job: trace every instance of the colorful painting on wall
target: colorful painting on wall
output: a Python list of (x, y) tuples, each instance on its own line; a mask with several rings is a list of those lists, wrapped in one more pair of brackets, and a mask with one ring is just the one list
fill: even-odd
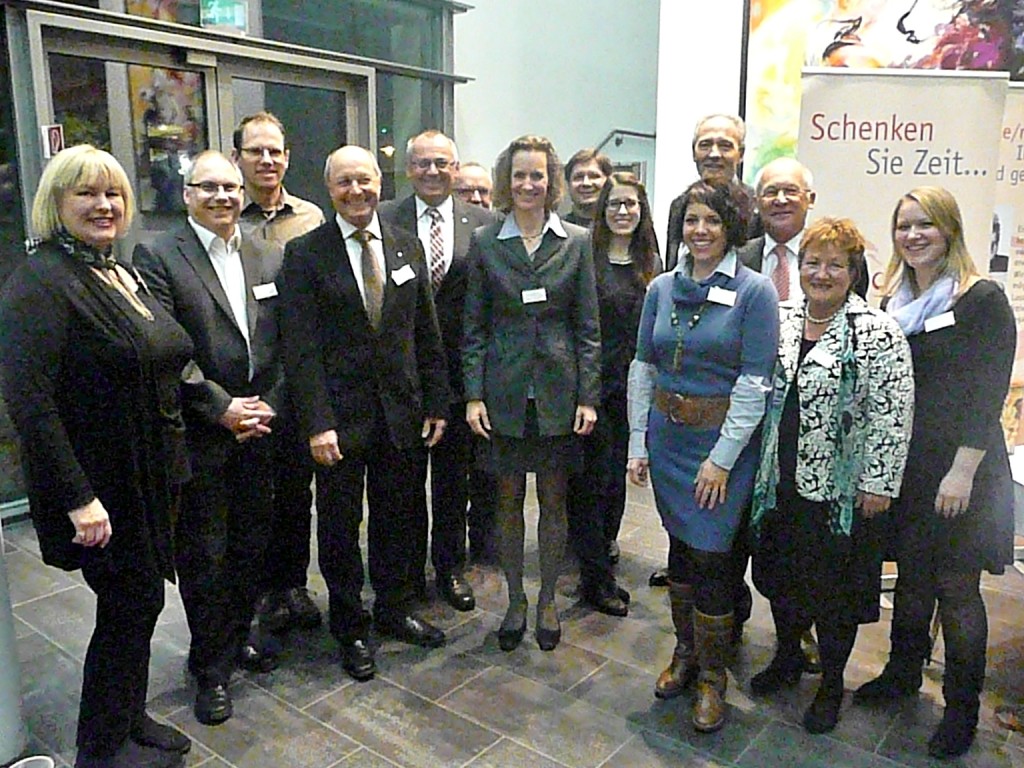
[(1014, 80), (1024, 79), (1024, 0), (750, 0), (748, 10), (747, 76), (745, 94), (745, 115), (748, 125), (744, 178), (751, 182), (760, 168), (775, 157), (795, 154), (801, 90), (801, 71), (804, 66), (864, 68), (1007, 70)]

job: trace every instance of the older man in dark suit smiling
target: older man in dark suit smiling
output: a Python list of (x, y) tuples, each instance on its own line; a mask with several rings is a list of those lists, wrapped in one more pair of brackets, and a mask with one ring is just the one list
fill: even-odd
[(443, 437), (450, 398), (444, 354), (431, 293), (430, 278), (421, 245), (414, 236), (380, 222), (376, 212), (381, 185), (381, 172), (373, 155), (358, 146), (345, 146), (330, 154), (324, 176), (337, 215), (314, 231), (290, 242), (285, 252), (283, 315), (286, 365), (300, 431), (307, 437), (317, 467), (318, 559), (329, 590), (330, 629), (341, 645), (343, 667), (354, 679), (367, 680), (376, 672), (360, 595), (364, 580), (359, 540), (364, 483), (369, 505), (370, 578), (375, 592), (374, 619), (379, 631), (411, 643), (434, 648), (444, 643), (444, 633), (411, 612), (412, 531), (417, 524), (417, 481), (423, 446), (432, 447)]

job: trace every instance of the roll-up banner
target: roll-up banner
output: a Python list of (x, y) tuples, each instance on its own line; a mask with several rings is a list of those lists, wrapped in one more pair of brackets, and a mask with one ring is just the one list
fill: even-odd
[(883, 275), (891, 253), (891, 215), (900, 197), (917, 186), (943, 186), (953, 193), (961, 208), (968, 247), (983, 275), (988, 271), (996, 182), (1008, 78), (1007, 73), (855, 70), (807, 68), (802, 71), (802, 97), (797, 156), (813, 173), (817, 199), (811, 218), (827, 215), (853, 218), (869, 243), (867, 257), (871, 281), (870, 299), (877, 303)]
[[(1015, 317), (1017, 328), (1017, 346), (1011, 387), (1002, 418), (1009, 447), (1024, 445), (1024, 340), (1024, 83), (1011, 83), (1007, 94), (999, 144), (1000, 150), (999, 166), (996, 171), (996, 194), (994, 211), (992, 219), (989, 261), (990, 276), (1004, 283)], [(1023, 468), (1018, 468), (1014, 461), (1015, 477)]]

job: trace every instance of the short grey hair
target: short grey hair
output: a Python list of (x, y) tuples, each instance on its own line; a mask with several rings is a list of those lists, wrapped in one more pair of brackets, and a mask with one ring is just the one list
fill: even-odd
[(722, 113), (714, 113), (702, 117), (695, 125), (691, 147), (695, 147), (699, 135), (701, 130), (706, 123), (714, 119), (724, 119), (732, 123), (738, 135), (740, 147), (745, 147), (746, 128), (745, 123), (739, 116)]
[(774, 165), (781, 162), (791, 163), (795, 166), (800, 174), (803, 183), (803, 187), (808, 190), (814, 190), (813, 175), (809, 168), (794, 158), (788, 157), (783, 157), (774, 159), (761, 168), (756, 175), (754, 186), (755, 190), (759, 193), (761, 192), (763, 175)]
[(409, 158), (412, 154), (415, 142), (420, 139), (432, 139), (436, 137), (441, 137), (447, 142), (451, 150), (455, 162), (459, 162), (459, 155), (457, 147), (454, 141), (442, 132), (434, 129), (421, 132), (407, 140), (405, 149), (406, 153), (406, 162), (408, 163)]
[(353, 147), (363, 150), (370, 159), (377, 178), (382, 178), (383, 174), (376, 158), (372, 152), (365, 148), (357, 145), (344, 145), (332, 151), (326, 158), (323, 173), (324, 183), (330, 185), (330, 166), (333, 158), (337, 153), (346, 148)]

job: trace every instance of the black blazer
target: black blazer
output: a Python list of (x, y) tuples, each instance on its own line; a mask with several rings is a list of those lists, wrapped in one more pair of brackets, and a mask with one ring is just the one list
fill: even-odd
[[(444, 353), (431, 293), (430, 279), (419, 239), (405, 231), (381, 224), (385, 262), (385, 283), (381, 323), (377, 332), (370, 326), (337, 221), (332, 218), (319, 228), (287, 243), (282, 277), (282, 318), (285, 341), (285, 362), (301, 436), (307, 438), (332, 429), (337, 432), (341, 453), (365, 450), (371, 443), (382, 413), (392, 441), (401, 450), (422, 445), (421, 431), (424, 418), (448, 418), (450, 397)], [(414, 271), (414, 278), (397, 286), (393, 274), (407, 265)]]
[(278, 295), (257, 299), (253, 288), (274, 283), (276, 264), (270, 263), (266, 252), (255, 248), (243, 234), (241, 250), (245, 282), (248, 328), (254, 370), (251, 382), (249, 378), (249, 352), (208, 254), (191, 226), (186, 224), (162, 235), (150, 245), (140, 244), (135, 247), (133, 262), (152, 293), (189, 333), (195, 346), (195, 360), (201, 372), (187, 380), (183, 388), (188, 443), (194, 465), (216, 465), (224, 463), (237, 443), (232, 433), (217, 422), (234, 397), (258, 395), (277, 411), (282, 407), (283, 368), (280, 357), (280, 337), (277, 313)]
[[(454, 228), (453, 258), (452, 263), (441, 284), (433, 295), (442, 338), (446, 351), (449, 380), (453, 402), (464, 402), (462, 375), (461, 350), (463, 317), (468, 271), (468, 253), (472, 234), (475, 229), (498, 220), (495, 214), (478, 206), (468, 204), (457, 198), (453, 198)], [(411, 196), (399, 202), (390, 201), (380, 204), (379, 213), (382, 221), (402, 229), (418, 237), (415, 196)]]
[[(523, 437), (529, 385), (532, 380), (540, 434), (547, 436), (572, 434), (576, 405), (600, 406), (600, 335), (598, 302), (589, 233), (576, 225), (563, 224), (569, 237), (564, 240), (548, 230), (532, 261), (519, 238), (499, 240), (500, 221), (475, 231), (470, 249), (470, 271), (464, 318), (463, 364), (466, 400), (484, 400), (492, 427), (500, 435)], [(523, 290), (545, 289), (546, 301), (525, 304)]]
[[(174, 580), (170, 522), (178, 487), (189, 475), (180, 405), (179, 380), (193, 349), (187, 334), (151, 296), (141, 296), (154, 315), (153, 322), (142, 318), (111, 288), (102, 283), (84, 263), (68, 257), (46, 242), (11, 274), (0, 295), (0, 366), (3, 395), (20, 438), (22, 464), (32, 516), (44, 562), (70, 571), (91, 560), (136, 571), (152, 570)], [(67, 513), (95, 499), (99, 499), (110, 516), (113, 535), (107, 548), (73, 545), (74, 529)]]

